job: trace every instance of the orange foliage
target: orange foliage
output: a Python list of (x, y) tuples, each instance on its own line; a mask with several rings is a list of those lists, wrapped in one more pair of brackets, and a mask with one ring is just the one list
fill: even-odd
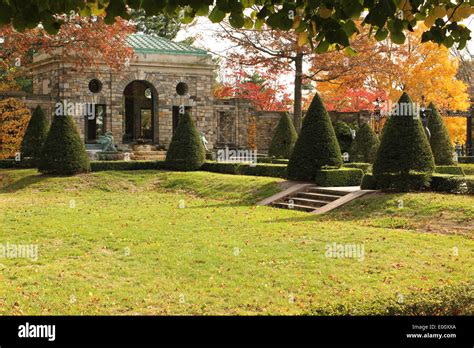
[(0, 159), (13, 158), (18, 151), (19, 153), (22, 140), (31, 116), (30, 110), (26, 108), (24, 104), (15, 98), (11, 98), (0, 101)]
[(466, 118), (462, 117), (445, 117), (443, 119), (448, 129), (451, 141), (452, 141), (454, 145), (457, 139), (461, 144), (465, 144), (466, 142), (467, 131)]
[(257, 148), (257, 130), (256, 117), (254, 116), (250, 116), (249, 118), (249, 122), (247, 132), (248, 132), (247, 136), (247, 144), (249, 149), (252, 150), (256, 150)]

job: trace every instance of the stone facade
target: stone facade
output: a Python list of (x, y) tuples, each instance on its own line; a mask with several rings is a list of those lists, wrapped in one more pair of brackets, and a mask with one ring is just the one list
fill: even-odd
[[(118, 146), (124, 144), (125, 118), (125, 89), (132, 83), (138, 81), (147, 85), (151, 91), (153, 104), (151, 108), (153, 128), (152, 142), (165, 148), (169, 145), (173, 131), (173, 110), (175, 114), (182, 108), (190, 112), (199, 131), (204, 133), (211, 147), (215, 145), (217, 124), (213, 110), (213, 97), (212, 90), (214, 65), (210, 56), (151, 54), (136, 54), (136, 59), (126, 68), (119, 71), (111, 71), (105, 66), (92, 67), (88, 69), (79, 69), (72, 65), (63, 62), (57, 57), (41, 55), (36, 57), (32, 67), (33, 83), (33, 95), (27, 97), (32, 101), (40, 99), (47, 101), (42, 104), (51, 116), (57, 102), (67, 105), (79, 105), (84, 103), (104, 105), (106, 110), (104, 124), (105, 131), (111, 131)], [(86, 117), (79, 112), (74, 112), (74, 117), (82, 139), (86, 141)], [(94, 79), (99, 80), (102, 86), (100, 91), (94, 94), (90, 91), (89, 82)], [(186, 91), (183, 95), (179, 95), (176, 88), (179, 83), (185, 83)], [(132, 142), (138, 139), (127, 139)]]

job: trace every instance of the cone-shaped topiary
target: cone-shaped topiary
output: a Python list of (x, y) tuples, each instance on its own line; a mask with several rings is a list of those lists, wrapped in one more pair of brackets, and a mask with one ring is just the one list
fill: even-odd
[(200, 135), (195, 127), (191, 117), (188, 113), (186, 113), (180, 116), (179, 122), (167, 152), (166, 161), (166, 166), (171, 169), (187, 171), (198, 170), (205, 161), (205, 149), (200, 138)]
[(341, 121), (337, 121), (334, 125), (335, 134), (339, 144), (342, 153), (347, 152), (349, 152), (352, 144), (353, 140), (351, 132), (351, 127), (345, 122)]
[(32, 116), (30, 120), (24, 137), (22, 141), (21, 149), (22, 157), (32, 157), (35, 161), (39, 159), (41, 155), (42, 149), (47, 137), (49, 129), (49, 123), (41, 107), (38, 105), (34, 111)]
[(305, 116), (301, 130), (288, 165), (288, 178), (295, 180), (311, 180), (315, 177), (316, 171), (326, 166), (333, 167), (340, 167), (342, 164), (341, 151), (329, 116), (318, 94), (316, 94), (313, 99), (306, 116)]
[(55, 116), (52, 123), (40, 157), (38, 168), (40, 172), (48, 174), (63, 175), (70, 175), (90, 171), (90, 165), (88, 156), (85, 150), (84, 144), (81, 140), (72, 117), (68, 116)]
[[(392, 188), (402, 190), (411, 188), (399, 187), (407, 179), (406, 183), (409, 185), (410, 173), (414, 172), (430, 174), (434, 171), (434, 158), (427, 138), (421, 122), (419, 116), (415, 114), (416, 110), (411, 98), (404, 92), (387, 122), (384, 129), (373, 167), (374, 178), (378, 185), (384, 180), (383, 188)], [(392, 181), (397, 183), (397, 187), (392, 187), (387, 181)]]
[(380, 143), (378, 137), (374, 131), (368, 123), (364, 122), (360, 127), (357, 133), (351, 148), (350, 155), (352, 162), (356, 162), (373, 163)]
[(430, 103), (429, 107), (428, 116), (428, 128), (431, 134), (430, 143), (436, 165), (453, 165), (454, 163), (453, 157), (454, 149), (450, 139), (449, 133), (445, 125), (439, 112), (434, 104)]
[(291, 155), (298, 136), (292, 121), (286, 111), (281, 117), (277, 126), (270, 145), (268, 153), (270, 157), (283, 158), (288, 159)]

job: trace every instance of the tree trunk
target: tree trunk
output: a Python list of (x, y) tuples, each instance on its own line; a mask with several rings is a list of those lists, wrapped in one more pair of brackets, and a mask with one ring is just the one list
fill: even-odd
[(295, 58), (295, 66), (294, 99), (294, 111), (293, 120), (295, 128), (298, 133), (301, 129), (302, 121), (302, 87), (303, 65), (303, 53), (298, 53)]

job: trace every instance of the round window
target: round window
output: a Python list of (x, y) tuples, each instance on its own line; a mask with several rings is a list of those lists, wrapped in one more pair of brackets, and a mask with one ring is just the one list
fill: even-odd
[(178, 95), (182, 96), (188, 93), (188, 88), (187, 84), (183, 82), (179, 82), (176, 87), (176, 91)]
[(89, 83), (89, 90), (93, 93), (99, 93), (102, 89), (102, 85), (101, 81), (100, 81), (96, 79), (92, 79)]

